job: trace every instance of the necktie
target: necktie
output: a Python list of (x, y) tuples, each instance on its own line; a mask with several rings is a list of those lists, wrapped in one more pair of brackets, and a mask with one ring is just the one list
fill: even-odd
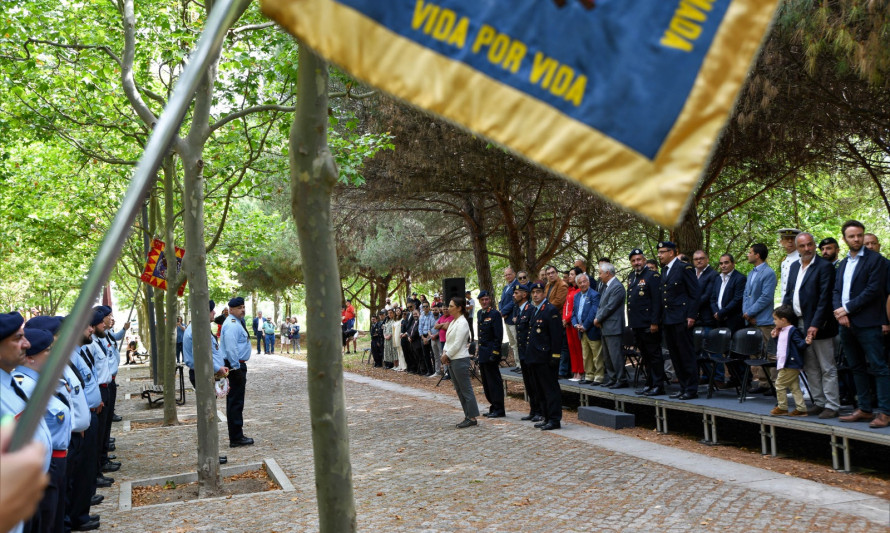
[(28, 403), (28, 398), (24, 391), (20, 388), (15, 379), (13, 378), (10, 382), (12, 388), (16, 395), (24, 401)]

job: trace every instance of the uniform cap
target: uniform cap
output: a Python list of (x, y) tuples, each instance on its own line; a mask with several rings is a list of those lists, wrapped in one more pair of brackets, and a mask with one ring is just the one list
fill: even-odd
[(490, 296), (488, 291), (484, 290), (483, 290), (479, 292), (477, 296), (477, 299), (481, 299), (483, 297)]
[(629, 254), (628, 259), (629, 259), (635, 255), (644, 255), (644, 252), (640, 249), (638, 248), (634, 248)]
[(529, 291), (533, 291), (537, 289), (541, 290), (545, 290), (545, 286), (543, 282), (539, 281), (534, 281), (536, 282), (531, 283), (529, 287)]
[(26, 351), (26, 355), (30, 356), (38, 354), (48, 348), (54, 342), (54, 337), (51, 332), (43, 329), (25, 328), (24, 332), (27, 339), (31, 346)]
[(802, 232), (800, 229), (794, 228), (782, 228), (777, 231), (780, 237), (794, 237), (798, 235), (798, 234)]
[(820, 241), (818, 246), (820, 250), (825, 246), (831, 244), (838, 246), (838, 242), (835, 238), (831, 237), (826, 237), (828, 238), (825, 238)]
[(245, 302), (243, 297), (233, 297), (228, 303), (229, 308), (233, 307), (238, 307), (242, 306), (246, 303)]
[(663, 241), (657, 243), (657, 248), (665, 248), (677, 250), (677, 244), (671, 241)]
[(22, 315), (14, 311), (15, 312), (0, 314), (0, 340), (3, 340), (15, 333), (20, 329), (24, 322)]
[(529, 292), (529, 289), (527, 285), (523, 284), (520, 283), (515, 286), (514, 291), (523, 291), (527, 293)]
[(97, 306), (93, 308), (93, 316), (90, 323), (91, 326), (95, 326), (102, 322), (106, 316), (108, 316), (111, 312), (111, 308), (107, 306)]
[(215, 301), (211, 300), (209, 300), (209, 311), (213, 311), (216, 305)]
[(55, 335), (63, 322), (64, 317), (60, 316), (36, 316), (27, 321), (25, 324), (26, 329), (39, 329), (46, 330)]

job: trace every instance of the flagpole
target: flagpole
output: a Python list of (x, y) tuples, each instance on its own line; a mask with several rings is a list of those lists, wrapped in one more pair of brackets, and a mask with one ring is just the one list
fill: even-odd
[(49, 399), (54, 393), (73, 349), (90, 319), (93, 301), (110, 274), (119, 257), (129, 231), (146, 195), (191, 103), (199, 83), (220, 49), (228, 29), (238, 17), (240, 0), (221, 0), (211, 9), (205, 28), (178, 81), (167, 105), (155, 125), (116, 215), (112, 221), (96, 255), (73, 308), (61, 328), (58, 340), (54, 343), (48, 360), (28, 403), (17, 424), (10, 443), (9, 451), (15, 451), (30, 441), (45, 412)]

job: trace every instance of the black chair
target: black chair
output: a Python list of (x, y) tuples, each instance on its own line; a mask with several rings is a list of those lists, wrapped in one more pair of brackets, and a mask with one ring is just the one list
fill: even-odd
[[(746, 399), (747, 390), (750, 383), (752, 373), (750, 368), (757, 366), (762, 368), (769, 384), (770, 389), (775, 393), (775, 388), (769, 374), (769, 366), (775, 366), (775, 362), (767, 359), (763, 357), (763, 337), (761, 331), (757, 328), (745, 328), (736, 332), (733, 339), (732, 353), (737, 355), (743, 358), (744, 370), (739, 390), (739, 402), (743, 403)], [(756, 359), (747, 359), (752, 356), (757, 357)]]
[(626, 363), (630, 364), (634, 370), (633, 387), (637, 389), (641, 376), (645, 381), (646, 375), (646, 370), (642, 360), (642, 356), (636, 345), (636, 340), (632, 328), (626, 326), (622, 332), (622, 349)]
[(695, 327), (693, 330), (693, 341), (694, 351), (696, 355), (698, 371), (699, 376), (703, 372), (710, 377), (711, 371), (710, 359), (703, 353), (704, 344), (706, 339), (705, 328), (701, 327)]
[[(716, 369), (718, 364), (725, 364), (732, 361), (729, 355), (731, 349), (732, 337), (732, 331), (728, 328), (713, 328), (708, 333), (703, 342), (703, 356), (705, 359), (703, 364), (708, 371), (708, 393), (707, 398), (711, 399), (715, 386), (715, 381)], [(712, 354), (719, 357), (713, 359)]]

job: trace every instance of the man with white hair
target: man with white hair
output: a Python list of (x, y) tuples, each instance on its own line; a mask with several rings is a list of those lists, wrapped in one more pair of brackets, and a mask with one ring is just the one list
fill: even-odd
[(599, 265), (599, 276), (603, 289), (594, 324), (602, 330), (602, 337), (603, 360), (605, 364), (606, 380), (602, 386), (612, 389), (629, 387), (622, 348), (622, 335), (625, 325), (625, 312), (626, 292), (624, 287), (616, 277), (616, 268), (610, 263), (604, 262)]

